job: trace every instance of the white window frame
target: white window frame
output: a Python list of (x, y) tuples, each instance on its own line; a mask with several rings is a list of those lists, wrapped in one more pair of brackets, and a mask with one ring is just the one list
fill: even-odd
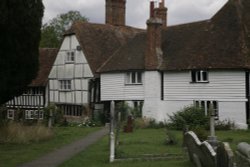
[(211, 103), (215, 114), (215, 119), (217, 119), (218, 121), (219, 115), (219, 110), (218, 101), (214, 100), (195, 100), (194, 102), (194, 106), (196, 107), (203, 108), (206, 116), (207, 114), (208, 116), (209, 110), (209, 106)]
[(137, 85), (135, 84), (141, 85), (142, 83), (142, 72), (127, 72), (126, 75), (126, 79), (125, 83), (129, 85)]
[(60, 91), (71, 91), (72, 89), (72, 80), (59, 80), (59, 87)]
[(7, 119), (14, 120), (14, 116), (15, 112), (14, 110), (7, 110)]
[(194, 83), (208, 83), (209, 81), (208, 75), (208, 71), (204, 70), (194, 70), (192, 71), (191, 72), (191, 82)]
[(76, 52), (73, 50), (69, 50), (71, 51), (66, 51), (65, 58), (65, 62), (68, 63), (74, 63), (75, 62)]
[(44, 117), (44, 112), (43, 111), (39, 111), (39, 116), (38, 114), (38, 110), (25, 110), (25, 119), (31, 119), (29, 120), (38, 119), (43, 119)]

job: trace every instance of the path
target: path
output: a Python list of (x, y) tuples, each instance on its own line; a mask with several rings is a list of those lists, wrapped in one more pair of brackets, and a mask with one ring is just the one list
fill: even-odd
[(96, 132), (94, 132), (77, 141), (63, 147), (40, 158), (28, 163), (18, 166), (19, 167), (56, 167), (58, 166), (65, 161), (69, 159), (78, 153), (82, 151), (88, 147), (89, 146), (93, 144), (103, 137), (108, 134), (108, 128), (106, 127)]

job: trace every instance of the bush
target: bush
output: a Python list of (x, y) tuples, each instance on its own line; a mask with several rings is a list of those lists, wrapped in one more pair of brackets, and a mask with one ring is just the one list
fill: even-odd
[(208, 135), (209, 137), (209, 132), (207, 131), (206, 130), (204, 127), (197, 127), (199, 126), (195, 127), (191, 130), (197, 135), (197, 137), (201, 140), (199, 141), (203, 141), (207, 140)]
[(163, 142), (167, 145), (175, 145), (179, 142), (178, 141), (175, 134), (172, 132), (168, 130), (166, 130), (166, 135), (165, 142)]
[(204, 111), (200, 108), (199, 108), (192, 106), (187, 106), (189, 107), (185, 107), (179, 111), (178, 111), (172, 115), (167, 115), (169, 116), (169, 120), (168, 127), (171, 128), (179, 130), (183, 130), (183, 128), (187, 126), (191, 129), (192, 129), (198, 126), (201, 127), (207, 128), (209, 125), (209, 117), (207, 116), (205, 116)]
[(52, 113), (52, 120), (54, 121), (51, 121), (55, 124), (64, 124), (65, 122), (64, 120), (62, 111), (54, 104), (52, 102), (50, 105), (43, 109), (44, 113), (44, 120), (46, 124), (48, 123), (50, 116), (50, 110)]
[(235, 125), (233, 121), (227, 120), (222, 120), (224, 121), (217, 120), (219, 121), (216, 121), (215, 125), (215, 129), (218, 130), (230, 130), (235, 128)]

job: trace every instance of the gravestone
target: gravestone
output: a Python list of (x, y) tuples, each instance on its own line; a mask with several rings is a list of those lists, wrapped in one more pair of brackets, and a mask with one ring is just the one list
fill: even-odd
[(235, 166), (234, 161), (234, 156), (233, 152), (230, 147), (228, 143), (224, 143), (220, 142), (219, 144), (218, 142), (218, 146), (216, 151), (217, 155), (216, 154), (217, 163), (217, 167), (233, 167)]

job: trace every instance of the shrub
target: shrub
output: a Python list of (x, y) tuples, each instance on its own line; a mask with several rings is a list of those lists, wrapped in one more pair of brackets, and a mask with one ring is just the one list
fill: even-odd
[(203, 141), (207, 140), (207, 138), (209, 135), (208, 131), (205, 131), (207, 130), (203, 127), (197, 127), (199, 126), (195, 127), (191, 130), (197, 135), (197, 137), (201, 140), (199, 141)]
[(179, 130), (182, 130), (185, 126), (189, 126), (190, 129), (194, 128), (198, 126), (204, 127), (208, 127), (209, 123), (209, 119), (206, 115), (205, 117), (204, 111), (200, 108), (199, 108), (192, 106), (187, 106), (189, 107), (185, 107), (179, 111), (178, 111), (172, 115), (168, 115), (169, 117), (169, 121), (168, 125), (171, 129), (172, 128)]
[(172, 132), (166, 129), (166, 137), (164, 143), (167, 145), (174, 145), (178, 143), (178, 141), (175, 134)]
[(54, 121), (51, 121), (55, 124), (63, 124), (65, 123), (64, 120), (62, 111), (54, 104), (52, 102), (50, 105), (43, 109), (44, 113), (44, 120), (46, 124), (47, 124), (50, 117), (50, 112), (52, 112), (52, 120)]
[(222, 120), (224, 121), (217, 120), (219, 121), (216, 121), (215, 125), (215, 129), (218, 130), (230, 130), (235, 128), (235, 125), (233, 121), (227, 120)]

